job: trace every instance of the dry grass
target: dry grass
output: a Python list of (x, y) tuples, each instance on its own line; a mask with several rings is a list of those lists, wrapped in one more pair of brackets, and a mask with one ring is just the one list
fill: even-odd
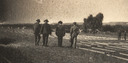
[[(64, 40), (63, 45), (65, 47), (59, 48), (61, 47), (57, 47), (57, 41), (56, 37), (51, 37), (49, 40), (49, 47), (42, 47), (41, 44), (42, 46), (42, 41), (40, 42), (40, 46), (34, 46), (34, 42), (33, 31), (28, 29), (23, 29), (25, 30), (20, 29), (16, 29), (12, 30), (14, 29), (9, 30), (5, 29), (1, 29), (0, 32), (1, 33), (0, 38), (4, 38), (7, 37), (5, 38), (15, 39), (14, 43), (13, 43), (6, 45), (2, 45), (0, 48), (1, 52), (0, 53), (2, 55), (1, 57), (0, 55), (1, 59), (0, 63), (3, 61), (3, 57), (4, 57), (13, 63), (127, 63), (124, 61), (120, 60), (110, 57), (108, 57), (104, 55), (90, 52), (77, 49), (68, 48), (68, 47), (70, 44), (68, 41), (69, 37), (68, 33), (65, 38), (64, 36)], [(89, 35), (88, 37), (85, 37), (83, 34), (78, 37), (81, 41), (82, 40), (88, 39), (91, 40)], [(54, 33), (53, 36), (55, 36)], [(92, 39), (94, 39), (93, 37)]]

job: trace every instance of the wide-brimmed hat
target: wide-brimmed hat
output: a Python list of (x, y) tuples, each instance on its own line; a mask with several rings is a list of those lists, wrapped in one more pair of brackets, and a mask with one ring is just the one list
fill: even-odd
[(46, 20), (43, 21), (45, 22), (49, 22), (47, 18)]
[(78, 23), (74, 22), (72, 23), (75, 25)]
[(64, 22), (60, 21), (59, 20), (58, 25), (60, 23), (61, 24)]
[(35, 20), (38, 22), (40, 22), (40, 19)]

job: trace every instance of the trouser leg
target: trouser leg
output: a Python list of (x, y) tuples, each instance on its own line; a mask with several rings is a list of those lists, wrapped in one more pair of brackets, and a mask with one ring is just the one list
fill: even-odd
[(121, 40), (121, 36), (118, 36), (118, 40)]
[(35, 45), (37, 45), (37, 35), (35, 33)]
[(46, 40), (45, 45), (46, 47), (48, 43), (48, 35), (45, 36), (45, 42)]
[(126, 36), (124, 36), (125, 41), (126, 40)]
[(37, 45), (39, 45), (40, 39), (41, 38), (39, 34), (37, 37)]
[(60, 46), (60, 37), (58, 37), (58, 46)]
[(60, 46), (62, 46), (63, 37), (60, 37)]
[(58, 37), (58, 46), (61, 47), (62, 45), (62, 38), (64, 37)]
[(77, 41), (77, 37), (73, 38), (75, 39), (75, 49), (76, 47)]
[(43, 35), (43, 47), (45, 44), (45, 39), (46, 41), (45, 36), (45, 35)]
[(73, 46), (74, 38), (72, 36), (71, 41), (71, 48)]

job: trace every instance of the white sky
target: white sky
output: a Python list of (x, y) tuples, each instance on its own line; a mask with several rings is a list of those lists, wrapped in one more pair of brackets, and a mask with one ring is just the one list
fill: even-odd
[(6, 15), (7, 21), (4, 22), (15, 23), (34, 23), (37, 18), (41, 19), (43, 23), (43, 20), (47, 19), (51, 22), (49, 23), (56, 23), (60, 20), (61, 20), (65, 23), (74, 22), (74, 21), (79, 22), (83, 22), (83, 19), (88, 17), (91, 13), (94, 16), (100, 12), (104, 14), (104, 18), (103, 22), (128, 22), (128, 0), (5, 0), (9, 2), (6, 3), (7, 7), (5, 8), (7, 9), (5, 13), (6, 13)]
[(64, 21), (65, 22), (71, 22), (75, 21), (78, 22), (82, 22), (84, 17), (85, 18), (86, 18), (91, 14), (95, 15), (94, 16), (100, 12), (102, 12), (104, 15), (104, 21), (102, 22), (117, 22), (119, 21), (124, 22), (128, 22), (128, 0), (37, 0), (39, 4), (40, 3), (41, 4), (43, 9), (44, 9), (42, 13), (43, 13), (43, 17), (40, 18), (43, 20), (46, 18), (50, 20), (52, 22), (56, 22), (60, 20)]

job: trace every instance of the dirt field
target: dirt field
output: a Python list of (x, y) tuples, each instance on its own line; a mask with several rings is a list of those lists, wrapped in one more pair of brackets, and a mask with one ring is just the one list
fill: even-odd
[[(58, 47), (57, 46), (57, 39), (54, 33), (54, 31), (51, 37), (50, 35), (48, 46), (49, 44), (49, 47), (42, 47), (42, 41), (41, 39), (40, 46), (34, 46), (34, 40), (33, 31), (29, 29), (2, 29), (1, 27), (0, 31), (1, 35), (0, 33), (0, 63), (127, 63), (127, 61), (122, 59), (117, 58), (112, 56), (108, 56), (104, 54), (101, 54), (100, 52), (106, 52), (104, 51), (96, 50), (96, 48), (89, 48), (92, 47), (99, 46), (110, 47), (115, 46), (125, 48), (127, 48), (128, 44), (127, 44), (128, 42), (126, 41), (117, 41), (116, 35), (113, 34), (111, 37), (111, 34), (96, 34), (95, 36), (90, 34), (80, 34), (78, 37), (77, 49), (73, 49), (68, 47), (70, 44), (69, 39), (70, 37), (68, 33), (67, 33), (65, 37), (64, 36), (63, 46), (62, 48)], [(121, 51), (123, 50), (117, 49), (116, 48), (112, 51)], [(96, 52), (94, 51), (100, 51), (98, 52), (100, 53)], [(123, 51), (124, 53), (124, 50)]]

